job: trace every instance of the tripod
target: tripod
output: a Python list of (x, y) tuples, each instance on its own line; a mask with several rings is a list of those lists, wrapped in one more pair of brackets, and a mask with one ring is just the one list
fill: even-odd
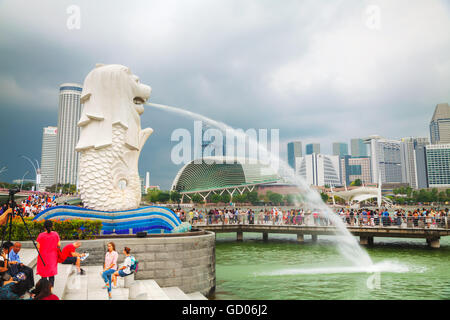
[[(12, 223), (16, 205), (14, 197), (16, 193), (20, 191), (19, 189), (11, 189), (10, 188), (9, 193), (8, 203), (12, 211), (8, 214), (2, 235), (1, 245), (3, 248), (3, 244), (5, 241), (6, 230), (7, 230), (9, 226), (9, 233), (8, 242), (12, 243), (11, 242), (12, 232)], [(35, 248), (44, 266), (45, 266), (45, 263), (40, 253), (28, 227), (25, 220), (24, 219), (21, 210), (18, 210), (18, 215), (20, 216), (23, 223), (26, 229), (30, 239), (32, 241)]]

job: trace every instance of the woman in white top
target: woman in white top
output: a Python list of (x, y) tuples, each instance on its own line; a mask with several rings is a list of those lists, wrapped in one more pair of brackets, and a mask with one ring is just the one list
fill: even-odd
[(123, 264), (121, 268), (114, 272), (112, 276), (112, 280), (115, 284), (117, 280), (117, 276), (124, 277), (128, 276), (132, 273), (131, 268), (132, 264), (133, 266), (133, 261), (130, 253), (131, 249), (127, 247), (125, 247), (122, 253), (126, 256)]

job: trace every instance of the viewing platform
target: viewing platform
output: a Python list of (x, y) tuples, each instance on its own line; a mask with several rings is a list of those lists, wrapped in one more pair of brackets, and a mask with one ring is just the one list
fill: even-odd
[[(58, 264), (58, 275), (55, 276), (55, 283), (52, 292), (62, 300), (108, 300), (107, 290), (103, 288), (104, 283), (100, 275), (103, 270), (102, 265), (96, 265), (82, 266), (86, 273), (85, 275), (77, 275), (75, 266), (69, 265)], [(176, 286), (168, 287), (162, 287), (154, 280), (136, 280), (134, 274), (124, 278), (118, 277), (117, 288), (112, 289), (112, 300), (208, 300), (201, 292), (186, 293)], [(40, 277), (36, 272), (36, 266), (38, 257), (35, 249), (22, 249), (20, 253), (23, 263), (33, 269), (35, 281), (36, 284)]]

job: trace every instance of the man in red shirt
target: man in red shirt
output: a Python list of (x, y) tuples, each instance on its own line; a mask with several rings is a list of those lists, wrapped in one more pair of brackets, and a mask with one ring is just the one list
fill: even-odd
[(85, 272), (80, 266), (81, 261), (81, 257), (84, 257), (85, 255), (84, 253), (82, 254), (77, 253), (76, 250), (81, 246), (81, 242), (80, 241), (76, 241), (76, 242), (66, 245), (63, 249), (61, 253), (61, 257), (58, 262), (62, 263), (63, 264), (71, 264), (76, 265), (78, 273), (79, 274), (84, 276)]

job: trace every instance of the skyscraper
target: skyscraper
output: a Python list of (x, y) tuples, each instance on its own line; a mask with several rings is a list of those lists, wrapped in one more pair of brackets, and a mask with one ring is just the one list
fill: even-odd
[(306, 144), (306, 155), (309, 155), (314, 153), (319, 154), (320, 152), (320, 144), (316, 143)]
[(441, 187), (450, 188), (450, 144), (441, 144), (439, 145), (430, 145), (426, 146), (426, 159), (428, 178), (428, 187), (432, 188), (437, 187)]
[(292, 141), (294, 142), (290, 142), (287, 144), (288, 158), (288, 163), (291, 168), (295, 169), (296, 167), (296, 158), (301, 157), (302, 157), (302, 142), (300, 141)]
[(426, 146), (422, 145), (418, 145), (415, 150), (416, 167), (417, 171), (416, 178), (417, 189), (421, 189), (428, 188), (428, 176), (427, 172), (426, 151)]
[(363, 139), (356, 138), (358, 139), (351, 139), (351, 156), (354, 157), (364, 157), (368, 156), (367, 151), (367, 147), (364, 143)]
[(43, 128), (42, 148), (41, 155), (41, 179), (40, 190), (45, 192), (45, 188), (52, 186), (55, 182), (55, 175), (57, 144), (57, 127), (52, 127), (51, 126)]
[(224, 134), (221, 141), (215, 141), (216, 137), (211, 134), (210, 129), (216, 129), (208, 125), (203, 123), (201, 132), (202, 136), (202, 157), (219, 156), (226, 156), (226, 137)]
[(82, 86), (72, 83), (65, 83), (60, 86), (58, 119), (57, 144), (56, 183), (67, 184), (77, 184), (79, 156), (75, 149), (77, 143), (80, 135), (80, 129), (77, 125), (80, 118), (82, 109), (80, 101), (81, 98)]
[(401, 139), (401, 151), (402, 173), (402, 178), (404, 183), (409, 183), (411, 187), (416, 189), (419, 188), (419, 184), (423, 186), (424, 182), (419, 182), (417, 176), (421, 179), (426, 175), (426, 168), (423, 161), (424, 161), (423, 154), (422, 156), (416, 152), (419, 147), (425, 146), (429, 144), (428, 138), (416, 138), (410, 137)]
[(342, 184), (341, 182), (340, 171), (339, 156), (333, 156), (313, 153), (313, 154), (298, 158), (296, 162), (297, 166), (296, 169), (296, 173), (304, 178), (309, 185), (322, 186), (328, 185), (331, 186), (337, 186)]
[(332, 146), (333, 148), (333, 155), (342, 156), (348, 155), (348, 144), (346, 143), (338, 142), (334, 142)]
[(401, 141), (385, 139), (379, 136), (372, 136), (365, 139), (364, 142), (369, 145), (370, 155), (371, 159), (372, 181), (374, 183), (378, 183), (380, 176), (382, 183), (403, 183), (402, 172), (401, 150), (400, 149)]
[(446, 144), (450, 143), (450, 107), (448, 103), (437, 104), (432, 119), (430, 123), (430, 138), (432, 144)]

